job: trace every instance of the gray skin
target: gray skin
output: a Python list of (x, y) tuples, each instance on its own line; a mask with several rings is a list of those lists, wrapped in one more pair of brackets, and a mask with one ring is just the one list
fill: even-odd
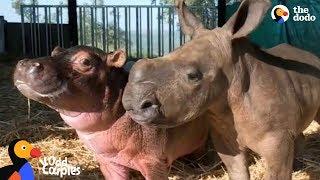
[(175, 2), (184, 33), (192, 37), (191, 41), (165, 56), (152, 60), (144, 59), (137, 62), (132, 68), (122, 101), (125, 109), (135, 121), (146, 126), (173, 127), (191, 121), (206, 111), (205, 115), (211, 120), (211, 135), (217, 151), (227, 168), (230, 178), (234, 180), (245, 180), (250, 178), (246, 161), (246, 150), (250, 149), (266, 159), (267, 169), (264, 179), (271, 180), (290, 180), (295, 148), (295, 144), (302, 136), (302, 131), (314, 120), (320, 122), (320, 59), (309, 52), (284, 44), (264, 51), (249, 41), (246, 37), (259, 25), (271, 3), (264, 0), (244, 0), (237, 11), (222, 28), (216, 28), (212, 30), (205, 29), (201, 23), (187, 8), (182, 0)]

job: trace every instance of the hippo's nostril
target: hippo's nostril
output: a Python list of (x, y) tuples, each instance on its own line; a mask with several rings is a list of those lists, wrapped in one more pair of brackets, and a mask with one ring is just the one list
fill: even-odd
[(20, 60), (18, 63), (19, 66), (24, 66), (25, 64), (25, 60)]
[(145, 100), (141, 105), (140, 109), (141, 108), (142, 109), (146, 109), (152, 106), (153, 104), (151, 101), (147, 100)]

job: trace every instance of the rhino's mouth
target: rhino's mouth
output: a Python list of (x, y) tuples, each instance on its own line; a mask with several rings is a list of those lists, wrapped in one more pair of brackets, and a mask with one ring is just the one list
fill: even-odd
[(152, 110), (153, 109), (149, 109), (146, 111), (140, 111), (138, 112), (134, 110), (128, 110), (127, 113), (134, 121), (141, 125), (149, 127), (166, 128), (170, 128), (175, 127), (180, 125), (175, 122), (170, 120), (164, 116), (164, 115), (160, 110), (156, 109)]
[(25, 82), (20, 80), (16, 80), (15, 83), (14, 83), (18, 90), (27, 97), (29, 98), (36, 97), (46, 97), (50, 98), (60, 96), (58, 95), (62, 94), (68, 90), (68, 85), (66, 81), (60, 81), (55, 88), (51, 89), (46, 92), (39, 92), (37, 91)]

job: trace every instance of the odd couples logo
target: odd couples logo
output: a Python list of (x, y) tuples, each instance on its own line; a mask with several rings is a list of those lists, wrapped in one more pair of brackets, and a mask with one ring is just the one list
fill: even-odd
[[(13, 164), (6, 166), (0, 168), (0, 179), (19, 180), (35, 180), (35, 175), (31, 164), (27, 161), (31, 158), (36, 158), (40, 157), (42, 153), (39, 148), (33, 147), (28, 141), (21, 139), (16, 139), (9, 144), (8, 153)], [(49, 157), (44, 157), (39, 161), (42, 165), (42, 173), (46, 175), (51, 175), (58, 176), (61, 178), (66, 175), (71, 176), (78, 176), (81, 172), (81, 168), (73, 165), (69, 163), (67, 157), (63, 159), (54, 157), (53, 155)]]
[[(306, 22), (304, 21), (310, 22), (311, 20), (311, 22), (316, 20), (316, 16), (310, 14), (308, 8), (299, 6), (295, 6), (294, 8), (293, 6), (293, 21), (300, 22)], [(290, 13), (287, 7), (283, 5), (277, 5), (272, 9), (271, 14), (272, 19), (276, 21), (277, 23), (282, 24), (288, 20), (290, 15)]]
[(40, 159), (40, 163), (42, 164), (42, 173), (46, 175), (53, 175), (58, 176), (61, 178), (64, 176), (75, 176), (80, 175), (81, 171), (81, 168), (73, 165), (69, 163), (67, 157), (64, 158), (64, 159), (53, 157), (55, 156), (51, 156), (49, 157), (45, 157), (42, 159)]

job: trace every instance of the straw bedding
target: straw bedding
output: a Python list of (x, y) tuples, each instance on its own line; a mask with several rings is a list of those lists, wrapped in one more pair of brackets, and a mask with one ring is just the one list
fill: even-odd
[[(32, 101), (29, 106), (26, 98), (19, 94), (12, 84), (12, 76), (13, 65), (4, 64), (0, 62), (0, 157), (0, 167), (7, 165), (11, 163), (7, 153), (8, 144), (15, 138), (22, 138), (27, 139), (36, 146), (40, 147), (45, 156), (66, 157), (70, 163), (81, 167), (81, 172), (80, 176), (66, 177), (63, 179), (83, 179), (90, 180), (103, 178), (98, 166), (91, 152), (87, 151), (86, 149), (76, 136), (75, 131), (68, 127), (59, 117), (57, 113), (42, 105)], [(224, 180), (228, 179), (225, 169), (221, 162), (216, 156), (214, 150), (210, 144), (201, 155), (184, 157), (175, 162), (170, 171), (170, 179), (192, 179), (215, 180)], [(298, 180), (305, 180), (309, 179), (314, 180), (320, 179), (320, 126), (314, 121), (304, 132), (307, 138), (306, 147), (301, 156), (296, 158), (295, 163), (299, 164), (298, 168), (292, 175), (293, 179)], [(265, 169), (265, 165), (263, 160), (252, 154), (250, 169), (251, 177), (256, 180), (262, 179)], [(35, 170), (38, 179), (60, 179), (56, 176), (46, 176), (41, 173), (41, 166), (38, 159), (31, 161)], [(142, 179), (138, 173), (133, 173), (132, 179)]]

